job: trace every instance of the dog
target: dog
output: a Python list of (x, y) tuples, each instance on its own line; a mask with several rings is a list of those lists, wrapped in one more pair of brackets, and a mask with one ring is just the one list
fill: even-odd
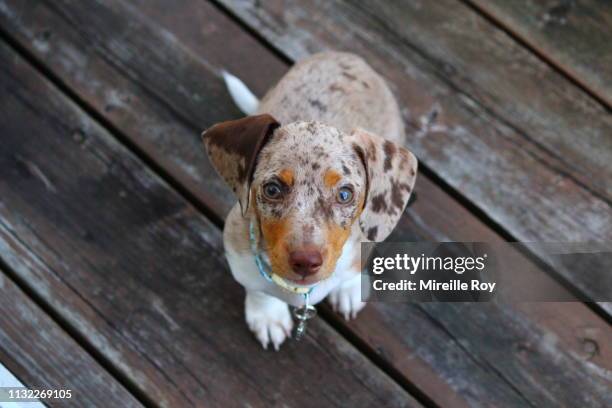
[(213, 166), (239, 199), (226, 218), (224, 230), (225, 253), (233, 276), (246, 290), (245, 309), (246, 323), (265, 349), (271, 343), (276, 350), (291, 334), (293, 323), (288, 304), (298, 307), (304, 304), (303, 293), (308, 292), (312, 305), (328, 297), (333, 308), (347, 319), (354, 318), (363, 307), (367, 293), (361, 294), (361, 265), (360, 242), (381, 242), (391, 233), (405, 208), (416, 181), (417, 160), (413, 153), (401, 146), (405, 139), (404, 128), (397, 102), (385, 81), (359, 56), (341, 52), (323, 52), (299, 62), (259, 102), (238, 79), (226, 74), (226, 82), (237, 103), (250, 116), (213, 125), (202, 134), (204, 145)]

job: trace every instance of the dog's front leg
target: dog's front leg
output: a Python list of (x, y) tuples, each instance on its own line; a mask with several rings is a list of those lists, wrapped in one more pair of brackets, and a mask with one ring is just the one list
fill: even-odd
[[(328, 296), (328, 301), (332, 306), (333, 310), (343, 315), (346, 320), (354, 319), (358, 312), (367, 304), (362, 300), (362, 279), (361, 274), (356, 272), (354, 277), (340, 283), (337, 287), (332, 290)], [(366, 299), (369, 295), (368, 291), (363, 298)]]
[(246, 321), (250, 329), (255, 335), (266, 350), (268, 345), (271, 342), (277, 351), (286, 338), (290, 337), (293, 324), (288, 305), (284, 302), (274, 297), (258, 291), (247, 291), (245, 302), (245, 311)]

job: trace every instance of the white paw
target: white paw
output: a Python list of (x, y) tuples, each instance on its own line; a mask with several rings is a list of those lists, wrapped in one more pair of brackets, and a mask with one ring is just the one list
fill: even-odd
[(361, 292), (361, 283), (360, 276), (357, 277), (342, 283), (328, 294), (328, 300), (332, 306), (333, 310), (343, 315), (346, 320), (354, 319), (359, 311), (367, 304), (362, 301)]
[(262, 345), (265, 350), (271, 342), (276, 352), (287, 337), (290, 337), (293, 326), (293, 322), (291, 316), (288, 305), (278, 299), (259, 292), (247, 292), (245, 303), (245, 315), (248, 326)]

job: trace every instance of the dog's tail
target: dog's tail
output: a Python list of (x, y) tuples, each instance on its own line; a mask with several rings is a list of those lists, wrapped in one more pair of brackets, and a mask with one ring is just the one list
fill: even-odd
[(259, 102), (257, 98), (240, 79), (226, 71), (222, 71), (221, 73), (230, 94), (234, 102), (242, 112), (248, 115), (254, 114), (258, 108)]

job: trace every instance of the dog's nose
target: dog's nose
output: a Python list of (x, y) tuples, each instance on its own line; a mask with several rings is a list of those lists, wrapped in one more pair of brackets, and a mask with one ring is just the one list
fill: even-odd
[(296, 273), (304, 277), (315, 274), (320, 268), (322, 264), (322, 257), (320, 252), (316, 250), (300, 250), (298, 251), (292, 251), (289, 255), (289, 261), (292, 268)]

